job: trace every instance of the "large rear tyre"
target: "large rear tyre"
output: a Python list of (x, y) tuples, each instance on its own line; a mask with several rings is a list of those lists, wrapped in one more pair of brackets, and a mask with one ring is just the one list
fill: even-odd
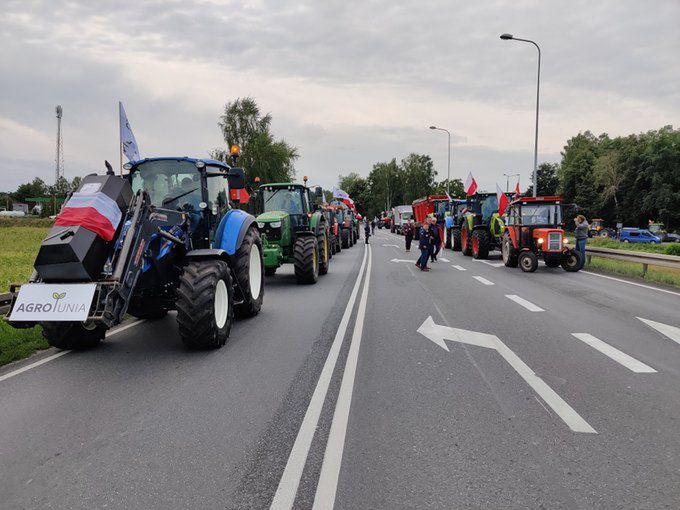
[(523, 272), (533, 272), (537, 270), (538, 264), (538, 259), (535, 253), (528, 251), (524, 251), (519, 254), (518, 261), (519, 265)]
[(319, 274), (319, 260), (317, 238), (311, 237), (302, 237), (297, 239), (294, 246), (294, 262), (295, 274), (298, 284), (313, 284), (317, 282)]
[(518, 263), (518, 254), (512, 243), (512, 241), (509, 234), (506, 232), (503, 236), (501, 247), (502, 256), (503, 262), (506, 267), (517, 267)]
[(317, 237), (317, 244), (319, 251), (319, 274), (324, 275), (328, 273), (330, 262), (331, 257), (328, 239), (325, 232)]
[(452, 236), (452, 247), (453, 251), (461, 251), (462, 247), (461, 238), (461, 232), (459, 228), (454, 228), (451, 230)]
[(229, 336), (234, 314), (232, 280), (229, 267), (225, 261), (215, 259), (191, 261), (184, 269), (180, 277), (176, 304), (179, 333), (183, 343), (192, 349), (214, 349), (224, 346)]
[(231, 259), (233, 272), (241, 292), (242, 301), (234, 306), (235, 312), (239, 317), (251, 317), (257, 315), (262, 307), (264, 292), (264, 265), (261, 239), (259, 233), (255, 226), (251, 226), (246, 233), (240, 247)]
[(583, 257), (581, 253), (575, 250), (569, 250), (563, 257), (561, 263), (562, 268), (568, 272), (576, 272), (580, 270), (582, 266), (582, 259)]
[(349, 230), (344, 228), (341, 232), (341, 243), (342, 249), (348, 249), (351, 247), (350, 240)]
[(468, 256), (472, 255), (472, 236), (468, 229), (467, 225), (463, 224), (461, 231), (461, 250), (463, 255)]
[(478, 230), (473, 231), (472, 236), (472, 254), (473, 258), (478, 259), (486, 259), (488, 258), (490, 243), (490, 234), (485, 230)]
[(50, 346), (65, 350), (82, 350), (94, 347), (94, 346), (104, 339), (106, 328), (92, 324), (85, 324), (81, 322), (43, 322), (41, 325), (43, 329), (42, 336), (46, 339)]

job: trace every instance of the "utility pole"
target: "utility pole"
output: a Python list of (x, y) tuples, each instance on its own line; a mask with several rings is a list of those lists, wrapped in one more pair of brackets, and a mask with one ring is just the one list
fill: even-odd
[(57, 135), (56, 146), (55, 169), (55, 185), (59, 180), (59, 178), (64, 176), (64, 166), (63, 143), (61, 127), (61, 121), (63, 113), (62, 105), (57, 105), (55, 109), (57, 120)]

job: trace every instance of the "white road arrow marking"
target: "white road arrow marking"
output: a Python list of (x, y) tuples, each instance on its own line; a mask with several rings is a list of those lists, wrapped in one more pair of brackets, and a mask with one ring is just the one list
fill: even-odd
[(585, 420), (527, 365), (496, 336), (483, 333), (436, 325), (430, 315), (417, 331), (441, 347), (448, 351), (445, 340), (455, 341), (461, 343), (495, 349), (557, 414), (572, 431), (584, 433), (598, 433)]
[(680, 344), (680, 328), (673, 326), (667, 325), (662, 323), (639, 317), (636, 317), (640, 320), (646, 324), (677, 343)]
[(572, 333), (573, 336), (587, 344), (632, 371), (638, 373), (656, 373), (656, 370), (623, 352), (595, 337), (586, 333)]
[(383, 247), (392, 247), (399, 248), (399, 246), (394, 244), (382, 244)]
[(403, 259), (399, 259), (393, 258), (395, 259), (391, 259), (391, 262), (397, 262), (395, 263), (406, 262), (415, 264), (418, 261), (414, 260)]

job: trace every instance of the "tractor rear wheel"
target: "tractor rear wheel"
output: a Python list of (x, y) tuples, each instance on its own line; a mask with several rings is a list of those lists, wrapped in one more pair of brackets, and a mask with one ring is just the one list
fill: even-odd
[(341, 234), (341, 245), (342, 249), (349, 249), (351, 245), (350, 244), (350, 239), (349, 230), (347, 229), (342, 229)]
[(298, 284), (313, 284), (317, 282), (319, 274), (319, 258), (317, 241), (316, 237), (301, 237), (296, 240), (294, 247), (294, 262), (295, 274)]
[(461, 230), (458, 228), (454, 228), (451, 230), (452, 238), (452, 250), (455, 251), (461, 251), (462, 247), (461, 238)]
[(501, 245), (502, 257), (505, 267), (517, 267), (518, 263), (518, 254), (512, 243), (512, 239), (511, 239), (509, 234), (506, 232), (503, 237)]
[(478, 259), (484, 259), (488, 258), (490, 243), (490, 234), (486, 230), (482, 230), (478, 229), (473, 231), (472, 236), (472, 254), (473, 258)]
[(178, 297), (176, 303), (179, 332), (183, 343), (187, 346), (194, 349), (213, 349), (221, 347), (225, 344), (229, 336), (234, 314), (233, 305), (234, 298), (232, 280), (229, 267), (225, 261), (213, 259), (191, 261), (184, 269), (179, 279)]
[(251, 226), (246, 233), (241, 245), (232, 259), (232, 270), (241, 290), (243, 301), (234, 306), (236, 314), (240, 317), (251, 317), (257, 315), (262, 307), (264, 291), (264, 266), (261, 240), (259, 232), (255, 226)]
[(550, 255), (546, 255), (544, 258), (545, 265), (548, 267), (553, 268), (559, 267), (561, 263), (561, 256)]
[(271, 276), (275, 275), (277, 268), (275, 267), (265, 267), (264, 273), (265, 271), (265, 276)]
[(568, 272), (576, 272), (580, 270), (582, 265), (582, 259), (583, 257), (581, 253), (575, 250), (570, 250), (562, 257), (561, 265), (564, 270)]
[(331, 255), (330, 256), (330, 251), (328, 239), (325, 233), (323, 233), (317, 237), (317, 244), (319, 252), (319, 274), (324, 275), (328, 273)]
[(42, 334), (50, 346), (65, 350), (82, 350), (93, 347), (104, 339), (106, 329), (104, 327), (80, 322), (43, 322), (41, 325), (43, 329)]
[(466, 224), (463, 224), (461, 231), (461, 250), (463, 255), (468, 256), (472, 255), (472, 242), (471, 235)]
[(523, 272), (533, 272), (537, 270), (538, 264), (538, 259), (535, 253), (528, 251), (524, 251), (519, 254), (518, 261), (519, 265)]
[(446, 230), (445, 249), (451, 249), (452, 247), (452, 234), (453, 230), (449, 228), (449, 229)]

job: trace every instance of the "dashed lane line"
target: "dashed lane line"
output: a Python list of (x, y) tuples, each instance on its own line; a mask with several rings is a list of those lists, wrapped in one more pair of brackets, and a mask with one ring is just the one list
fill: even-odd
[(587, 333), (572, 333), (572, 336), (582, 341), (635, 373), (656, 373), (657, 371), (651, 367), (595, 337)]
[(543, 309), (527, 300), (524, 299), (519, 296), (515, 295), (505, 295), (505, 297), (509, 299), (522, 306), (528, 310), (532, 312), (543, 312)]
[(472, 277), (481, 283), (488, 286), (494, 285), (494, 283), (485, 278), (481, 276), (474, 276)]
[(472, 258), (471, 261), (482, 263), (490, 266), (496, 268), (504, 266), (503, 262), (497, 263), (491, 262), (487, 260), (477, 259)]
[[(47, 357), (35, 362), (8, 373), (0, 376), (0, 382), (4, 381), (25, 372), (54, 360), (71, 352), (70, 350), (63, 350), (53, 355)], [(144, 322), (144, 319), (140, 319), (107, 332), (106, 336), (107, 338), (133, 327)]]
[(451, 266), (459, 271), (465, 271), (467, 270), (463, 267), (459, 265), (453, 265)]

